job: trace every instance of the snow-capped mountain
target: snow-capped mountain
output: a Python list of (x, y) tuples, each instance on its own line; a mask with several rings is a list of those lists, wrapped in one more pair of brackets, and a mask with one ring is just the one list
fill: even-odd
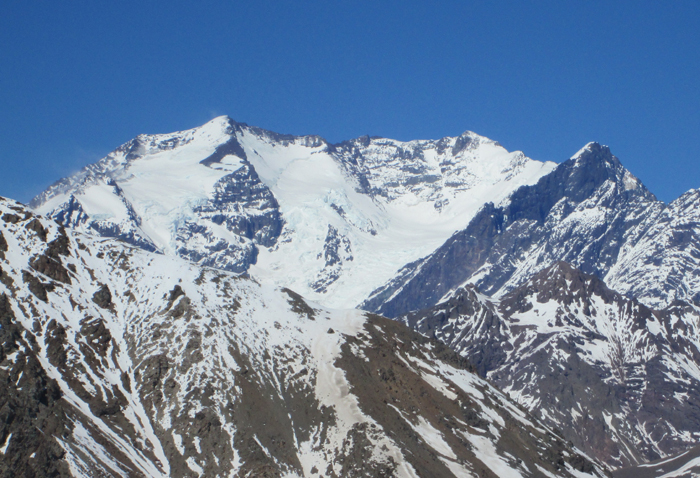
[(473, 282), (487, 295), (500, 296), (561, 259), (604, 279), (610, 286), (653, 307), (664, 307), (677, 298), (691, 300), (700, 292), (698, 237), (700, 193), (692, 190), (668, 205), (658, 200), (602, 145), (590, 143), (562, 165), (532, 161), (519, 152), (510, 153), (494, 142), (469, 131), (458, 137), (402, 142), (388, 139), (364, 137), (333, 145), (319, 137), (282, 135), (220, 117), (196, 129), (165, 135), (141, 135), (75, 175), (57, 182), (31, 202), (33, 208), (71, 227), (121, 239), (145, 249), (183, 257), (203, 265), (250, 274), (265, 282), (289, 287), (330, 307), (361, 307), (393, 317), (433, 305), (459, 287)]
[(307, 301), (290, 290), (263, 285), (243, 276), (194, 264), (180, 258), (152, 253), (119, 241), (74, 232), (35, 214), (16, 202), (0, 199), (0, 380), (0, 471), (6, 476), (147, 477), (241, 476), (550, 477), (604, 476), (603, 471), (547, 427), (534, 420), (489, 383), (478, 377), (464, 360), (438, 342), (432, 341), (396, 322), (354, 310), (331, 310)]
[(697, 443), (700, 436), (700, 357), (700, 307), (677, 301), (667, 309), (656, 311), (611, 290), (597, 276), (585, 274), (562, 261), (538, 273), (525, 283), (496, 300), (486, 297), (473, 286), (460, 289), (446, 301), (426, 310), (409, 314), (401, 320), (425, 334), (433, 336), (472, 362), (480, 373), (549, 425), (562, 431), (565, 437), (591, 455), (615, 467), (632, 465), (683, 452)]
[(565, 261), (604, 280), (613, 288), (638, 299), (650, 307), (664, 307), (676, 299), (693, 300), (700, 291), (698, 276), (698, 201), (700, 194), (691, 191), (669, 205), (657, 200), (619, 161), (607, 147), (591, 142), (573, 157), (539, 180), (537, 184), (520, 188), (500, 204), (492, 203), (485, 205), (464, 230), (457, 232), (433, 253), (404, 267), (396, 277), (374, 292), (361, 306), (391, 317), (434, 305), (460, 287), (473, 283), (488, 296), (499, 297), (523, 283), (539, 271), (559, 261)]
[(58, 182), (33, 200), (31, 206), (71, 227), (122, 239), (146, 249), (183, 257), (205, 265), (236, 272), (246, 271), (263, 282), (287, 286), (330, 307), (354, 307), (407, 264), (431, 253), (456, 231), (464, 228), (485, 202), (500, 202), (522, 185), (533, 184), (556, 165), (530, 160), (520, 152), (510, 153), (495, 142), (470, 132), (440, 140), (402, 142), (388, 139), (364, 137), (334, 145), (319, 137), (281, 135), (219, 117), (199, 128), (174, 134), (140, 136), (75, 175)]

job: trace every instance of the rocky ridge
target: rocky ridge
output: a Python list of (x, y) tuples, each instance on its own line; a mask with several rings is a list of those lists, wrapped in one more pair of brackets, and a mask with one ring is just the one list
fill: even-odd
[(600, 279), (560, 262), (538, 273), (525, 283), (496, 300), (483, 295), (473, 285), (460, 289), (447, 300), (431, 308), (405, 315), (401, 320), (424, 334), (437, 338), (474, 364), (478, 371), (550, 426), (562, 430), (564, 436), (586, 452), (613, 467), (634, 465), (680, 453), (693, 446), (700, 436), (700, 408), (694, 397), (700, 396), (700, 309), (694, 304), (677, 301), (664, 310), (653, 310), (608, 288)]

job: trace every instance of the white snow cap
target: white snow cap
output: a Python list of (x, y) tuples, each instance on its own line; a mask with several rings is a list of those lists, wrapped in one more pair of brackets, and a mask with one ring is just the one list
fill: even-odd
[(601, 145), (600, 143), (594, 142), (589, 142), (582, 148), (570, 158), (574, 160), (579, 158), (584, 152), (588, 151), (592, 151), (593, 147), (594, 146), (598, 146), (604, 148), (610, 148), (606, 145)]

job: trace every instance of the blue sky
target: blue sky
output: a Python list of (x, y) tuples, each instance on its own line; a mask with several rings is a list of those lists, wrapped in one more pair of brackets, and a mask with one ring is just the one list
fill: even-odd
[(588, 1), (433, 2), (409, 1), (168, 1), (6, 1), (0, 14), (0, 195), (26, 201), (56, 180), (96, 160), (140, 133), (163, 133), (195, 127), (220, 114), (281, 133), (318, 134), (333, 142), (367, 134), (401, 139), (437, 138), (472, 130), (538, 160), (564, 161), (590, 140), (608, 144), (621, 161), (661, 199), (669, 201), (691, 188), (700, 188), (700, 2)]

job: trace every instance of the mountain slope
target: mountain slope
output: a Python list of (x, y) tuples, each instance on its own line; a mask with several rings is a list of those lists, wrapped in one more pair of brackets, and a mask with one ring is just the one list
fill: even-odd
[(470, 132), (436, 141), (421, 140), (408, 142), (366, 137), (333, 145), (319, 137), (281, 135), (221, 117), (193, 130), (165, 135), (141, 135), (72, 177), (61, 180), (34, 199), (31, 204), (40, 213), (49, 215), (67, 226), (119, 238), (143, 248), (190, 259), (201, 264), (235, 272), (247, 271), (264, 282), (290, 287), (329, 306), (354, 307), (409, 262), (429, 254), (456, 231), (463, 228), (486, 201), (500, 202), (521, 185), (532, 184), (555, 167), (552, 163), (542, 163), (528, 159), (520, 152), (510, 153), (495, 142)]
[(32, 213), (16, 202), (0, 199), (0, 381), (0, 471), (7, 476), (318, 476), (549, 476), (604, 476), (587, 458), (514, 405), (505, 395), (470, 371), (469, 366), (453, 352), (393, 321), (355, 311), (330, 310), (309, 303), (290, 290), (264, 286), (242, 276), (151, 253), (117, 241), (75, 233)]
[[(221, 118), (193, 130), (167, 135), (140, 136), (71, 178), (60, 181), (34, 200), (32, 206), (71, 228), (124, 240), (143, 249), (181, 257), (205, 266), (251, 275), (268, 290), (287, 286), (328, 306), (356, 306), (363, 298), (362, 308), (400, 319), (450, 346), (550, 426), (562, 428), (573, 443), (610, 466), (631, 465), (684, 451), (700, 434), (700, 414), (693, 398), (699, 396), (700, 344), (697, 336), (698, 310), (695, 301), (700, 296), (699, 193), (692, 190), (667, 206), (658, 200), (603, 146), (592, 142), (560, 166), (532, 161), (474, 133), (433, 141), (402, 141), (365, 137), (333, 145), (316, 136), (281, 135)], [(384, 383), (393, 375), (382, 372), (374, 387), (391, 396), (414, 379), (404, 378), (401, 387)], [(276, 463), (296, 469), (295, 462), (277, 457)], [(51, 270), (51, 261), (37, 262), (38, 270)], [(420, 401), (411, 405), (421, 410), (429, 403)]]
[(475, 364), (477, 370), (507, 392), (510, 396), (551, 426), (559, 429), (581, 449), (612, 466), (632, 465), (682, 452), (695, 444), (700, 433), (700, 408), (694, 397), (700, 396), (700, 308), (679, 301), (663, 311), (654, 311), (611, 290), (596, 276), (585, 274), (565, 263), (558, 263), (535, 275), (523, 285), (495, 300), (486, 297), (471, 286), (459, 290), (446, 301), (426, 310), (409, 314), (402, 321), (422, 332), (438, 339)]
[(630, 241), (623, 246), (618, 261), (608, 272), (605, 277), (606, 282), (614, 289), (638, 299), (651, 307), (662, 308), (670, 304), (676, 299), (700, 301), (700, 192), (696, 190), (691, 190), (672, 202), (657, 214), (651, 215), (638, 227), (643, 233), (634, 233), (635, 241)]

